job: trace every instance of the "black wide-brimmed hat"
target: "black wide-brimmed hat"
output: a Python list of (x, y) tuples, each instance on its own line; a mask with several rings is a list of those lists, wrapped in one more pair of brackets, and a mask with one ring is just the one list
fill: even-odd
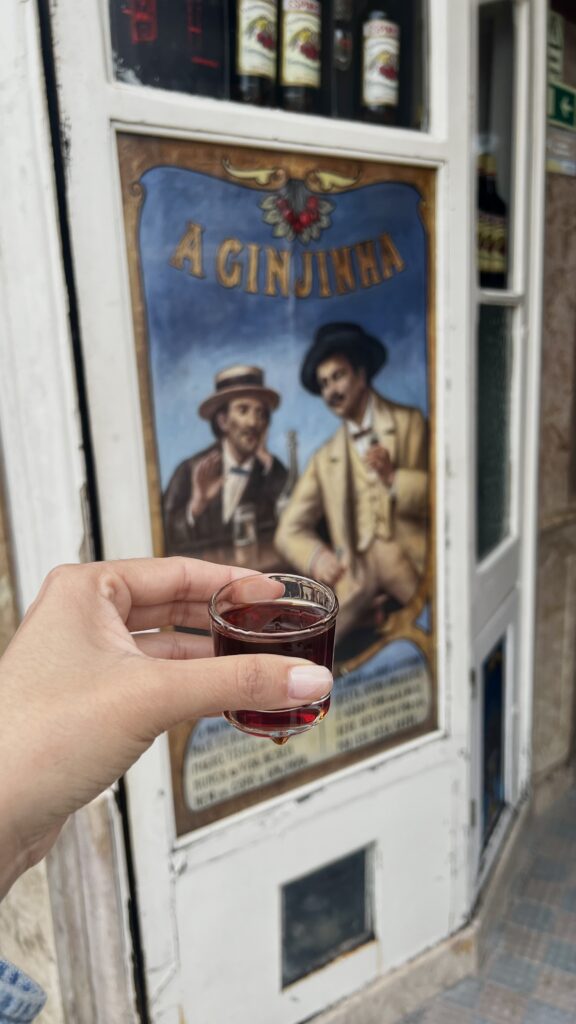
[(374, 336), (369, 334), (357, 323), (335, 322), (320, 327), (316, 332), (312, 346), (305, 356), (300, 375), (302, 384), (312, 394), (321, 394), (316, 374), (317, 369), (321, 362), (335, 355), (344, 355), (365, 367), (368, 381), (384, 366), (387, 359), (387, 350), (381, 341)]

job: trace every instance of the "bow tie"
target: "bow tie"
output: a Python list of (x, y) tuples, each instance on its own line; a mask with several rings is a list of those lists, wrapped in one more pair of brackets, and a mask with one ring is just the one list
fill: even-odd
[(352, 434), (352, 439), (356, 441), (373, 433), (372, 427), (370, 427), (356, 432)]
[(240, 466), (231, 466), (228, 471), (229, 473), (237, 475), (246, 476), (250, 476), (251, 470), (244, 468)]

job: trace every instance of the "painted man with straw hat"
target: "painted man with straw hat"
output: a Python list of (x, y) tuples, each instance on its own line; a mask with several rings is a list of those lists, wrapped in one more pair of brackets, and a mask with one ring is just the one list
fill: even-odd
[(280, 395), (265, 385), (263, 371), (258, 367), (236, 365), (216, 373), (214, 392), (200, 404), (199, 415), (210, 422), (217, 441), (210, 447), (183, 461), (174, 472), (163, 497), (163, 511), (167, 554), (183, 554), (197, 552), (203, 548), (232, 545), (235, 516), (241, 508), (249, 508), (254, 518), (258, 538), (271, 537), (276, 524), (276, 503), (286, 482), (287, 472), (281, 462), (265, 449), (265, 440), (271, 414), (279, 405)]

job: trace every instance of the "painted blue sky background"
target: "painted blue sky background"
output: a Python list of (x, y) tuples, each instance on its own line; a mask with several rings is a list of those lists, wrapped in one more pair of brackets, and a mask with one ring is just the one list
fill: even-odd
[[(158, 166), (143, 174), (144, 194), (139, 239), (147, 319), (155, 424), (163, 489), (179, 462), (213, 442), (210, 426), (197, 415), (198, 404), (213, 390), (214, 374), (220, 369), (237, 362), (262, 366), (268, 384), (282, 394), (282, 402), (271, 423), (267, 446), (283, 461), (287, 461), (286, 430), (297, 430), (301, 471), (312, 453), (337, 429), (339, 422), (320, 400), (304, 391), (299, 382), (300, 364), (318, 326), (334, 320), (355, 321), (382, 339), (388, 349), (388, 363), (374, 381), (375, 388), (391, 399), (419, 407), (428, 414), (426, 314), (426, 254), (424, 230), (418, 214), (419, 193), (410, 185), (389, 183), (377, 184), (326, 197), (334, 206), (330, 227), (307, 250), (325, 250), (390, 235), (405, 264), (405, 270), (383, 283), (342, 296), (320, 298), (314, 293), (305, 299), (246, 294), (242, 288), (226, 289), (215, 280), (215, 259), (219, 244), (228, 237), (281, 249), (303, 250), (301, 243), (274, 239), (258, 205), (266, 193), (178, 167)], [(169, 262), (190, 221), (203, 224), (203, 260), (206, 277), (201, 280), (171, 266)]]

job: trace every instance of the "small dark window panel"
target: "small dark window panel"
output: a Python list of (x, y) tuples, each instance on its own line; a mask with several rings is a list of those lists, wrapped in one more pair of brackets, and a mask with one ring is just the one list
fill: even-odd
[(362, 849), (285, 885), (282, 890), (282, 988), (286, 987), (344, 954), (374, 939), (372, 902), (371, 849)]

